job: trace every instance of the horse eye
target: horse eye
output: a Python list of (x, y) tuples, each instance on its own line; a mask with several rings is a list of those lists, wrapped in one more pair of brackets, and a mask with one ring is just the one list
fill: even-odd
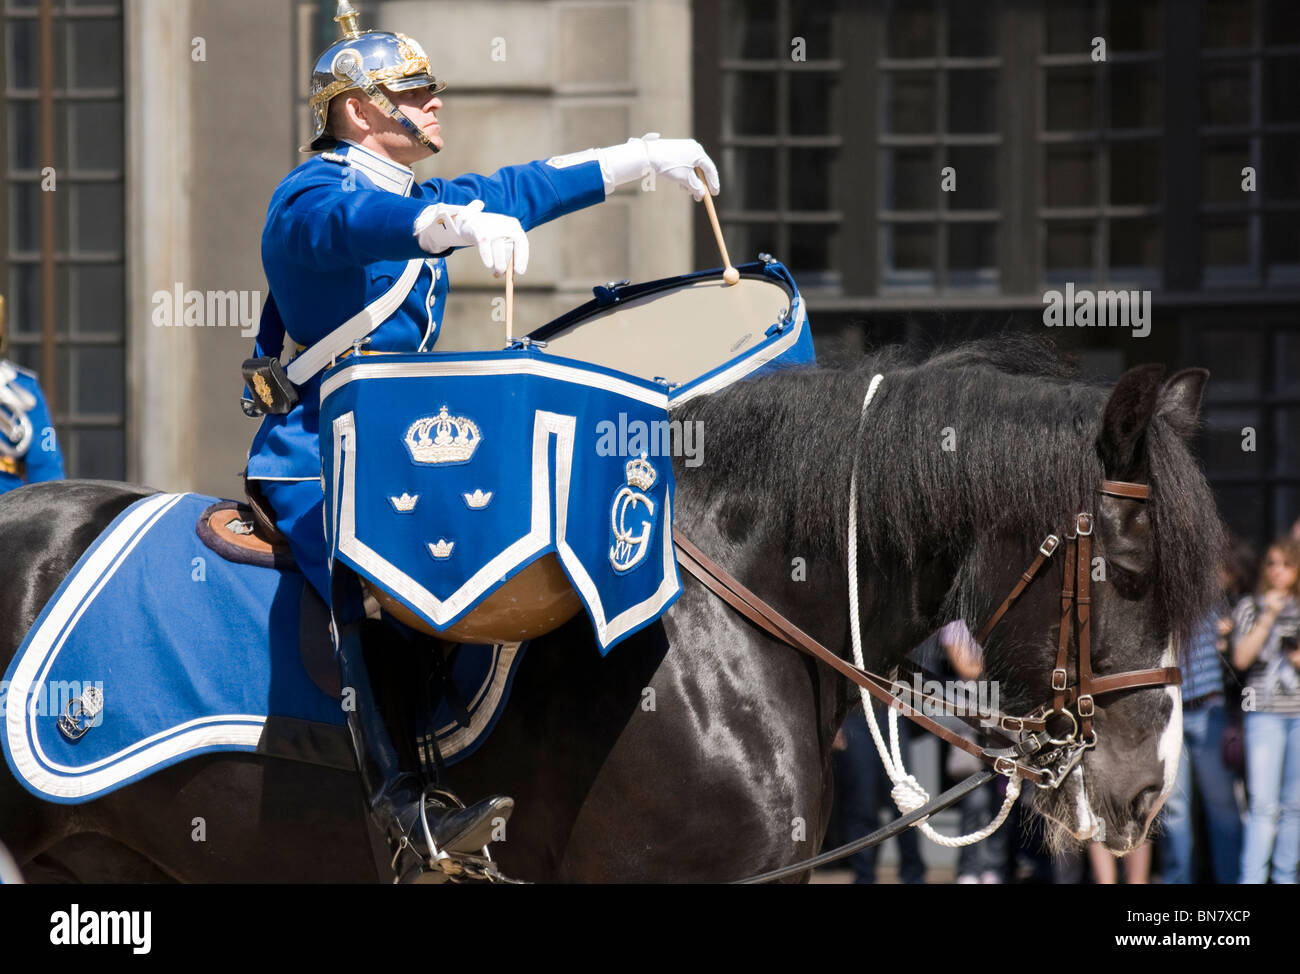
[(1118, 595), (1128, 601), (1134, 601), (1140, 599), (1148, 590), (1150, 583), (1150, 574), (1146, 572), (1141, 572), (1128, 569), (1114, 562), (1107, 562), (1108, 580)]

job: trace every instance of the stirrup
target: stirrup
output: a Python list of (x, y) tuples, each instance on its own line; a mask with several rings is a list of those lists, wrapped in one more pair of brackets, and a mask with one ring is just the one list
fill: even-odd
[[(399, 834), (391, 864), (395, 874), (394, 884), (423, 883), (439, 884), (447, 882), (480, 881), (509, 883), (513, 884), (523, 882), (504, 876), (492, 859), (488, 846), (490, 839), (477, 852), (453, 851), (438, 847), (429, 824), (428, 810), (431, 800), (445, 810), (463, 810), (467, 807), (453, 792), (430, 785), (425, 787), (420, 797), (418, 818), (406, 831)], [(424, 845), (422, 850), (413, 838), (417, 825)], [(399, 862), (405, 856), (409, 863), (399, 869)]]

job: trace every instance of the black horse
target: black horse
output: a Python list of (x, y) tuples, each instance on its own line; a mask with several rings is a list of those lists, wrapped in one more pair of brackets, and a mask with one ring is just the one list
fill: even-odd
[[(1172, 648), (1199, 619), (1212, 594), (1222, 530), (1210, 492), (1185, 443), (1195, 427), (1206, 372), (1192, 369), (1163, 382), (1160, 366), (1133, 368), (1111, 390), (1074, 380), (1053, 351), (1039, 343), (1005, 338), (974, 343), (922, 357), (898, 347), (870, 356), (860, 368), (786, 370), (681, 406), (678, 419), (702, 422), (707, 444), (702, 467), (678, 466), (677, 526), (810, 635), (847, 655), (846, 535), (851, 467), (858, 455), (860, 581), (867, 664), (885, 670), (947, 619), (963, 618), (972, 630), (1015, 579), (1042, 540), (1081, 509), (1097, 513), (1096, 553), (1105, 560), (1106, 580), (1093, 591), (1093, 665), (1098, 674), (1169, 664)], [(450, 785), (469, 798), (501, 790), (517, 797), (519, 811), (494, 849), (506, 874), (537, 881), (713, 881), (737, 879), (798, 861), (816, 853), (830, 814), (830, 744), (853, 696), (839, 676), (761, 633), (686, 575), (683, 595), (662, 620), (600, 659), (583, 615), (529, 647), (506, 712), (485, 746), (450, 772)], [(198, 757), (82, 806), (58, 806), (33, 799), (9, 774), (0, 776), (0, 836), (32, 879), (233, 881), (373, 881), (382, 874), (354, 775), (254, 754)], [(1095, 724), (1099, 742), (1061, 788), (1037, 795), (1056, 841), (1095, 838), (1122, 854), (1142, 841), (1171, 784), (1179, 751), (1181, 715), (1176, 688), (1144, 688), (1100, 699)], [(150, 491), (125, 485), (74, 482), (22, 488), (0, 501), (0, 665), (5, 665), (61, 579), (114, 515)], [(1026, 712), (1045, 700), (1055, 651), (1060, 564), (1018, 602), (985, 647), (986, 677), (999, 681), (1003, 711)], [(1102, 477), (1151, 483), (1149, 505), (1096, 494)], [(885, 376), (858, 440), (859, 412), (867, 383), (876, 371)], [(196, 818), (204, 819), (206, 841), (195, 841)]]

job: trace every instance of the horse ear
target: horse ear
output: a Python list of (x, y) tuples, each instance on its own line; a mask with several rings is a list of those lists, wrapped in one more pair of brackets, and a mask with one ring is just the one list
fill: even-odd
[(1133, 473), (1138, 458), (1137, 449), (1159, 402), (1164, 366), (1157, 364), (1146, 364), (1129, 369), (1121, 377), (1114, 388), (1104, 408), (1102, 426), (1097, 445), (1106, 473), (1113, 478), (1122, 478)]
[(1198, 424), (1202, 395), (1210, 374), (1205, 368), (1192, 368), (1180, 371), (1170, 378), (1161, 390), (1158, 399), (1157, 414), (1163, 419), (1185, 440), (1190, 439)]

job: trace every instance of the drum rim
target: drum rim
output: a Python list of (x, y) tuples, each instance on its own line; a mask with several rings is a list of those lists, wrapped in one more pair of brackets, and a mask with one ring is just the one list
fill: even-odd
[[(664, 291), (711, 278), (721, 276), (722, 267), (693, 272), (675, 277), (658, 279), (653, 281), (622, 285), (611, 289), (604, 287), (592, 288), (599, 295), (603, 290), (613, 298), (596, 297), (528, 333), (527, 338), (542, 342), (575, 324), (620, 305)], [(743, 279), (757, 279), (778, 284), (786, 290), (792, 309), (799, 296), (798, 289), (787, 268), (778, 261), (756, 261), (736, 266)]]

